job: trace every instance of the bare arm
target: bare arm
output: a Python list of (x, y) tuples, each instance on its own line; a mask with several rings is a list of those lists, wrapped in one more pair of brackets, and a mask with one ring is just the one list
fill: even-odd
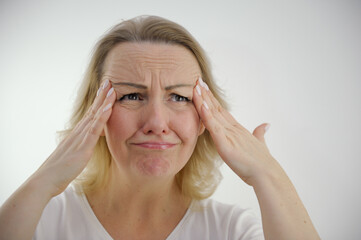
[(282, 168), (270, 153), (266, 145), (264, 138), (266, 123), (257, 127), (252, 134), (234, 119), (232, 115), (222, 107), (213, 95), (201, 81), (199, 81), (193, 92), (193, 101), (202, 121), (207, 129), (210, 133), (215, 144), (218, 152), (226, 164), (245, 182), (253, 187), (259, 202), (261, 210), (263, 227), (265, 238), (269, 240), (272, 239), (282, 240), (297, 239), (303, 240), (312, 239), (320, 239), (293, 185)]
[(0, 209), (0, 239), (31, 239), (35, 231), (35, 229), (39, 221), (43, 210), (52, 197), (47, 189), (44, 188), (29, 179), (12, 194), (2, 206)]
[(320, 239), (305, 208), (292, 183), (284, 171), (280, 167), (279, 172), (270, 174), (269, 176), (264, 176), (264, 178), (259, 178), (253, 185), (261, 210), (263, 227), (266, 239)]
[(43, 211), (51, 198), (63, 192), (66, 188), (81, 172), (85, 167), (91, 157), (94, 148), (105, 125), (111, 114), (111, 108), (116, 98), (114, 91), (107, 98), (107, 94), (111, 87), (109, 83), (100, 88), (99, 93), (94, 102), (85, 116), (76, 126), (66, 139), (65, 138), (39, 169), (20, 187), (16, 191), (0, 208), (0, 239), (17, 239), (30, 239), (32, 238)]

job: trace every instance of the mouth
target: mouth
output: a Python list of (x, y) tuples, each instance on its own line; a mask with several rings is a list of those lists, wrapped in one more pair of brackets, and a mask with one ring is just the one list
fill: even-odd
[(154, 149), (163, 150), (171, 148), (175, 146), (176, 144), (165, 142), (142, 142), (140, 143), (134, 143), (133, 145), (144, 148), (150, 149)]

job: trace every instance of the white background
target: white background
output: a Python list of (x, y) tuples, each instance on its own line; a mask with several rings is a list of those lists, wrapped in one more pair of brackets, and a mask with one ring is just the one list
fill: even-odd
[[(199, 41), (210, 57), (216, 79), (223, 88), (232, 107), (231, 111), (241, 124), (251, 131), (264, 121), (272, 124), (266, 136), (267, 143), (274, 157), (281, 163), (296, 187), (315, 225), (323, 239), (361, 239), (361, 201), (361, 156), (361, 1), (342, 0), (276, 1), (160, 1), (23, 1), (1, 0), (0, 5), (0, 172), (0, 204), (47, 158), (56, 147), (55, 132), (63, 128), (69, 114), (80, 80), (88, 62), (91, 50), (97, 39), (109, 28), (120, 21), (144, 14), (158, 15), (179, 23), (189, 30)], [(258, 210), (257, 200), (251, 187), (246, 185), (224, 166), (224, 180), (213, 197), (224, 202), (235, 203)]]

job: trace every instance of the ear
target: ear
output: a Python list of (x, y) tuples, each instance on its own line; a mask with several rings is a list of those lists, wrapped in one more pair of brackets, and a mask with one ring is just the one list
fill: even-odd
[(201, 119), (200, 121), (198, 135), (199, 136), (203, 134), (205, 130), (205, 127)]

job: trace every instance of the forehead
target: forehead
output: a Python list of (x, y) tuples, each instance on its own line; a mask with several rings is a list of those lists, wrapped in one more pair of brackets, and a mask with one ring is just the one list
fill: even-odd
[(105, 61), (103, 73), (103, 76), (111, 78), (111, 80), (120, 81), (125, 80), (143, 82), (155, 78), (169, 82), (180, 80), (188, 82), (195, 81), (201, 74), (200, 68), (196, 59), (190, 51), (184, 47), (179, 45), (172, 45), (164, 43), (147, 43), (149, 42), (135, 43), (128, 42), (116, 45), (108, 54)]

